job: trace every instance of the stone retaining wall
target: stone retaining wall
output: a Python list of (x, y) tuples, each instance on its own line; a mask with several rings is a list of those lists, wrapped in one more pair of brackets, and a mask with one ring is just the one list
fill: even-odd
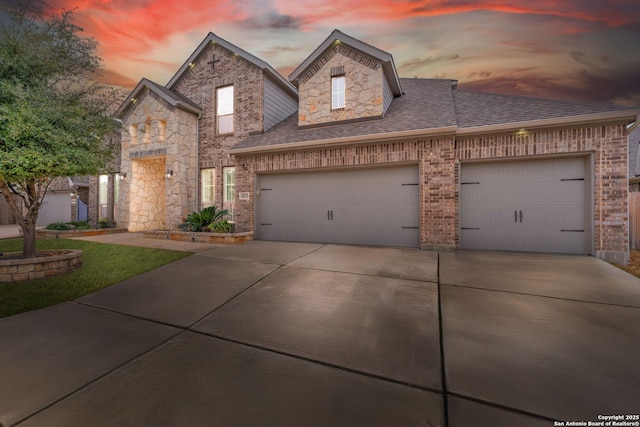
[(123, 228), (108, 228), (104, 229), (73, 230), (54, 230), (40, 229), (36, 230), (37, 239), (58, 239), (82, 237), (94, 236), (107, 234), (124, 233), (128, 232), (128, 230)]
[(6, 253), (0, 257), (0, 283), (24, 281), (49, 277), (65, 274), (80, 268), (82, 264), (82, 250), (49, 250), (47, 251), (37, 251), (37, 257), (28, 259), (14, 258), (13, 257), (21, 257), (22, 252)]
[(193, 242), (219, 244), (240, 244), (254, 239), (254, 232), (232, 233), (195, 232), (167, 231), (151, 231), (143, 233), (143, 237), (148, 238)]

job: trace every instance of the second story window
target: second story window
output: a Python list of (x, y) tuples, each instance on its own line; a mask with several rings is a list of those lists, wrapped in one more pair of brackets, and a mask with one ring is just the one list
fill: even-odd
[(331, 81), (332, 89), (332, 110), (341, 109), (345, 107), (345, 76), (345, 75), (332, 77)]
[(217, 105), (217, 134), (232, 134), (234, 131), (234, 86), (226, 86), (217, 89), (216, 93)]

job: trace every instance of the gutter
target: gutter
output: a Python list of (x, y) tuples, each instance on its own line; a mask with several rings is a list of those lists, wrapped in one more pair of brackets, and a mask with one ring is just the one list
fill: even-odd
[(622, 112), (620, 111), (573, 116), (545, 119), (481, 126), (477, 126), (459, 129), (457, 135), (463, 136), (490, 133), (524, 130), (553, 127), (592, 124), (596, 122), (627, 121), (631, 121), (635, 120), (637, 122), (640, 117), (640, 110), (631, 110)]
[(459, 128), (457, 125), (445, 127), (394, 132), (362, 135), (296, 142), (254, 147), (244, 147), (229, 150), (229, 154), (235, 155), (240, 154), (259, 153), (264, 152), (303, 149), (352, 144), (386, 141), (393, 141), (410, 138), (455, 135)]

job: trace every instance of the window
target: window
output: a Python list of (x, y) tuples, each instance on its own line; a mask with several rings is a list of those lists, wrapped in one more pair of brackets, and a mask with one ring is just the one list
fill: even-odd
[(235, 199), (235, 167), (228, 167), (224, 169), (224, 202), (233, 202)]
[(218, 88), (216, 93), (217, 103), (217, 134), (230, 134), (234, 132), (234, 86), (225, 86), (227, 87)]
[(205, 169), (201, 169), (201, 209), (215, 204), (215, 168), (209, 168)]
[(133, 124), (134, 125), (130, 125), (129, 130), (130, 136), (131, 134), (131, 140), (132, 144), (136, 144), (137, 143), (137, 139), (138, 131), (137, 125)]
[(223, 191), (224, 193), (223, 208), (229, 211), (230, 220), (233, 220), (234, 216), (235, 198), (235, 167), (227, 167), (223, 169)]
[(166, 121), (164, 120), (160, 120), (158, 123), (159, 141), (165, 141), (166, 139)]
[(345, 75), (342, 76), (332, 77), (331, 81), (332, 85), (332, 110), (345, 108)]
[(106, 219), (108, 215), (108, 199), (109, 175), (99, 175), (98, 196), (98, 204), (99, 209), (98, 218), (99, 220)]

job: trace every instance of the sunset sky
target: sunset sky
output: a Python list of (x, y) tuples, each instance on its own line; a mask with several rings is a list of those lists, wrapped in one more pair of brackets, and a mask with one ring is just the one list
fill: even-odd
[(48, 0), (54, 8), (76, 9), (75, 22), (100, 42), (99, 56), (104, 59), (105, 79), (131, 89), (143, 76), (164, 85), (210, 31), (266, 61), (286, 77), (299, 64), (335, 29), (382, 49), (392, 54), (401, 77), (441, 77), (459, 80), (460, 88), (511, 94), (636, 105), (640, 105), (640, 0), (497, 0), (491, 1), (465, 0), (171, 0)]

